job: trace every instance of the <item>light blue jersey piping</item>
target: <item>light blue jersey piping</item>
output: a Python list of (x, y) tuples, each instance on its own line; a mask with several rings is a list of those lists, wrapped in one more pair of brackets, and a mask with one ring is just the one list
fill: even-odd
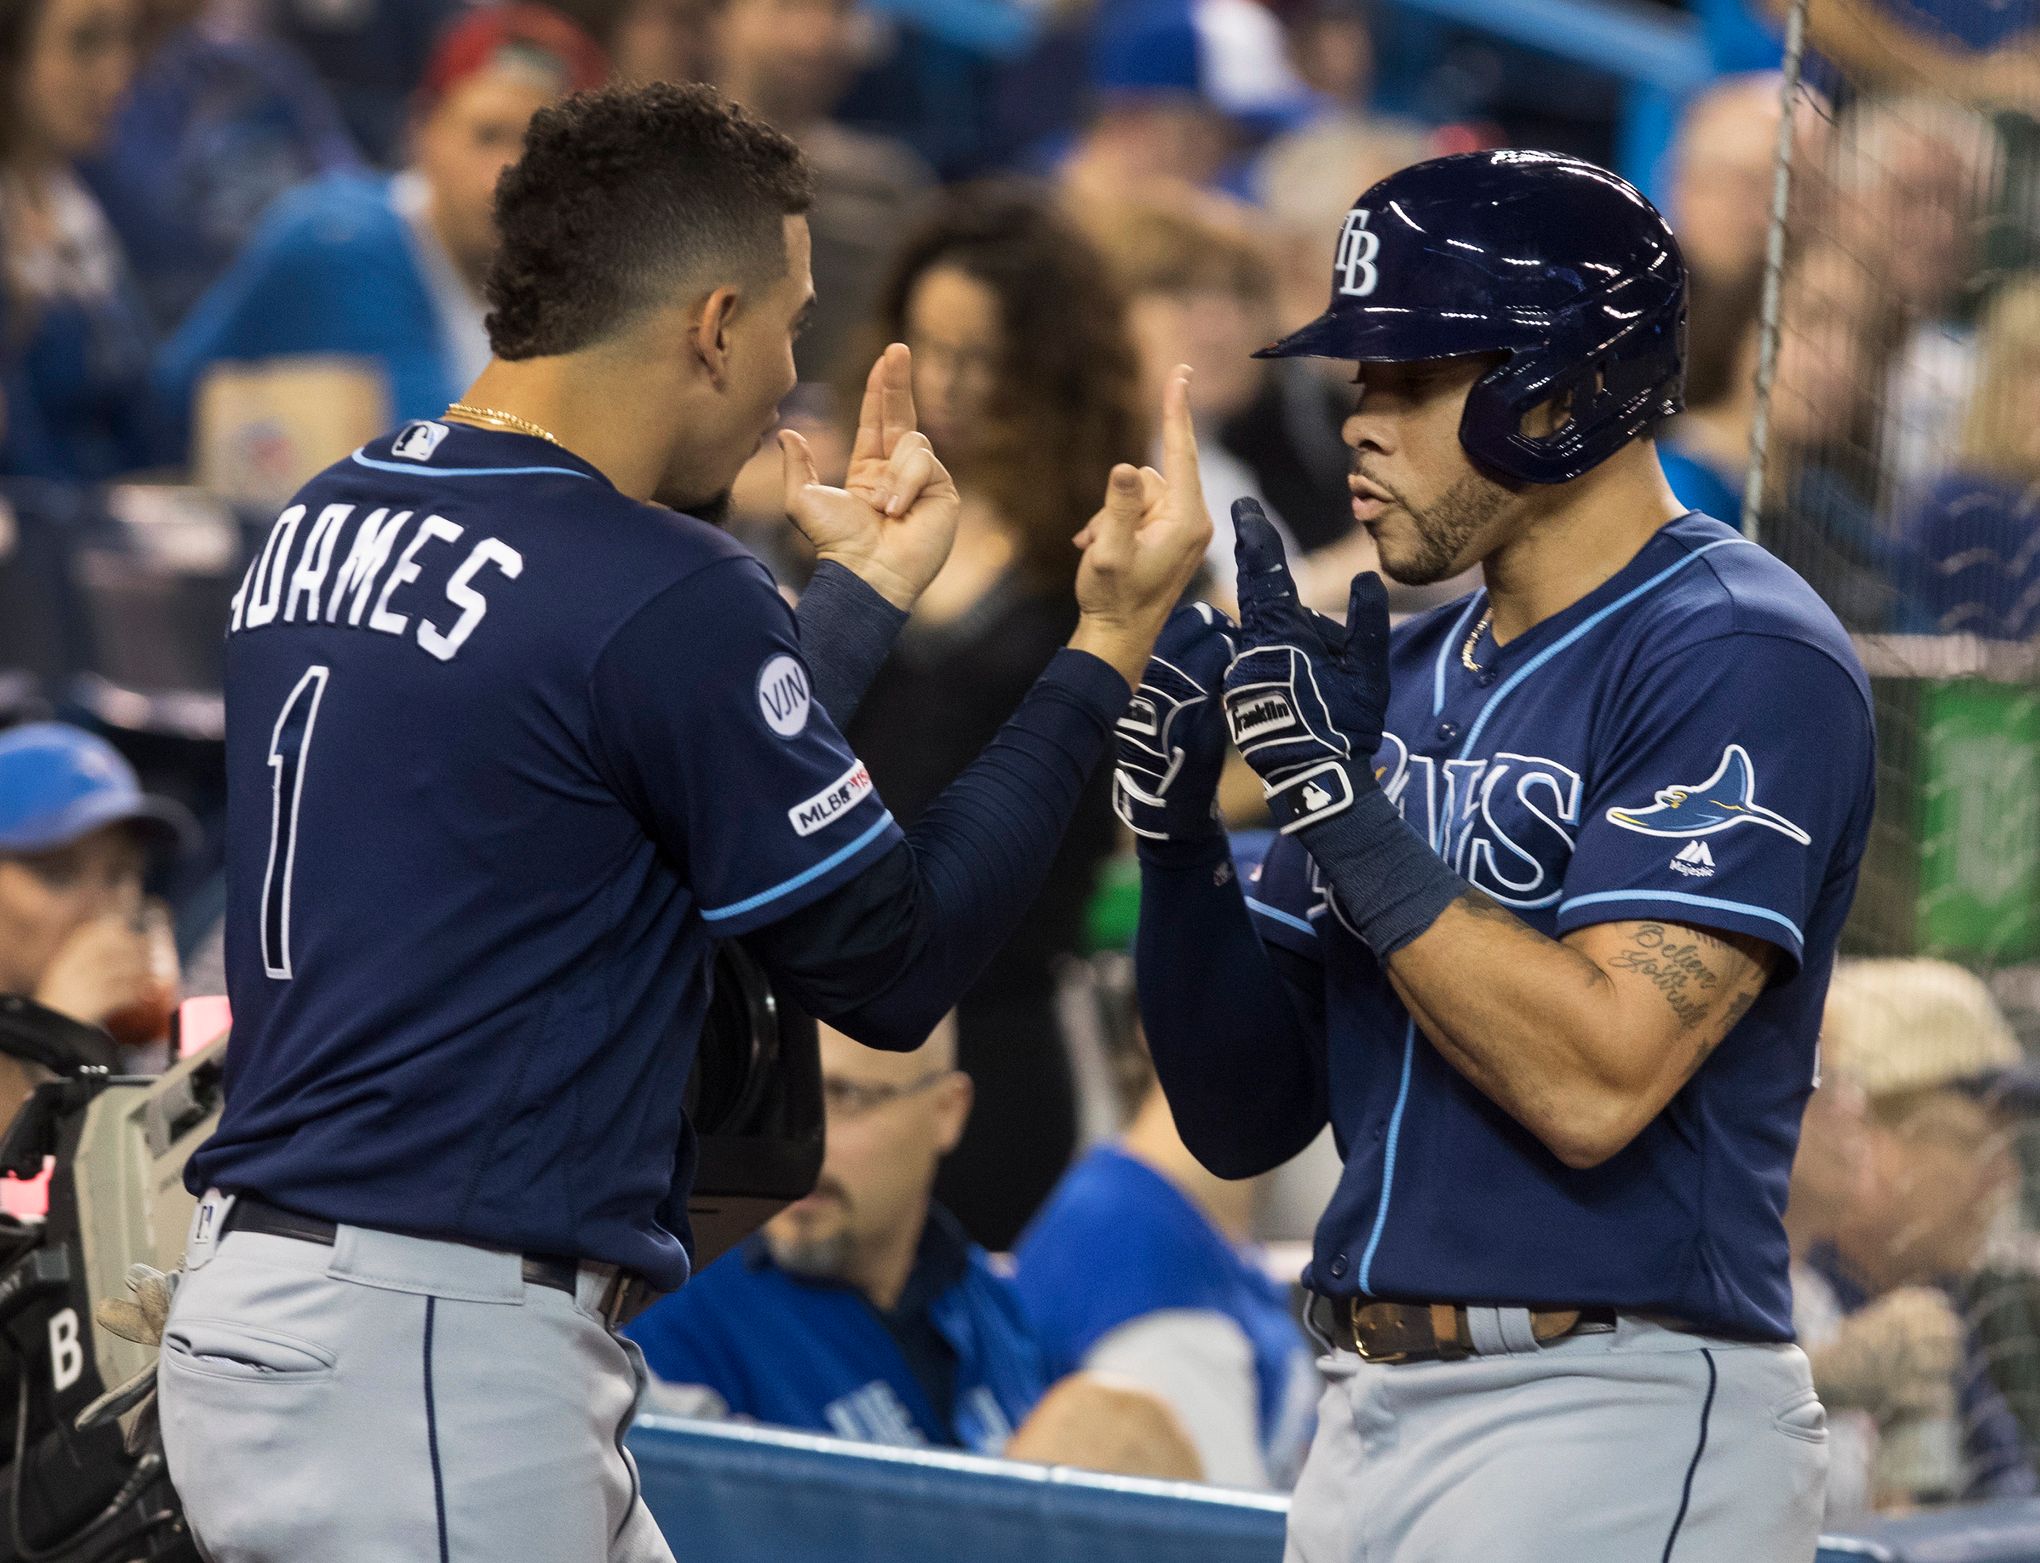
[(1308, 921), (1282, 910), (1246, 896), (1246, 905), (1250, 911), (1306, 934), (1314, 939), (1318, 937), (1317, 932)]
[(1803, 949), (1804, 937), (1798, 925), (1776, 911), (1751, 904), (1675, 891), (1654, 890), (1650, 891), (1605, 891), (1588, 893), (1562, 902), (1559, 909), (1561, 914), (1572, 907), (1626, 901), (1647, 900), (1733, 912), (1771, 922), (1786, 930)]
[(393, 462), (369, 457), (357, 449), (350, 458), (356, 463), (375, 470), (408, 475), (448, 478), (519, 475), (565, 475), (593, 482), (589, 474), (580, 470), (556, 466), (511, 467), (497, 468), (438, 468), (415, 462)]
[(1646, 594), (1714, 549), (1729, 546), (1757, 546), (1744, 537), (1734, 537), (1717, 540), (1694, 550), (1588, 617), (1527, 662), (1499, 686), (1474, 722), (1459, 750), (1459, 758), (1465, 759), (1474, 747), (1489, 718), (1515, 688), (1554, 657), (1612, 615)]
[(1363, 1292), (1370, 1291), (1372, 1263), (1384, 1232), (1392, 1192), (1400, 1129), (1412, 1077), (1415, 1025), (1413, 1017), (1406, 1024), (1399, 1087), (1390, 1121), (1385, 1144), (1382, 1193), (1372, 1230), (1361, 1260), (1357, 1277), (1358, 1288)]
[(766, 890), (731, 905), (713, 909), (703, 908), (700, 915), (709, 922), (725, 920), (756, 909), (803, 887), (843, 863), (872, 842), (894, 821), (888, 809), (878, 821), (855, 840), (798, 874)]

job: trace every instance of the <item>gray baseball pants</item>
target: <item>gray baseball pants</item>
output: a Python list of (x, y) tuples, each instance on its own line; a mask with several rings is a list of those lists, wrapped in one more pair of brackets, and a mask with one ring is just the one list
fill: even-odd
[(500, 1563), (671, 1563), (672, 1555), (638, 1493), (636, 1469), (622, 1442), (646, 1380), (641, 1356), (593, 1312), (604, 1277), (584, 1266), (578, 1295), (524, 1283), (516, 1255), (342, 1225), (335, 1246), (242, 1231), (215, 1238), (227, 1199), (212, 1193), (202, 1202), (163, 1340), (157, 1383), (168, 1463), (196, 1537), (212, 1563)]
[(1318, 1431), (1292, 1501), (1286, 1563), (1811, 1563), (1816, 1552), (1827, 1464), (1825, 1417), (1798, 1347), (1717, 1340), (1626, 1317), (1612, 1331), (1568, 1337), (1541, 1348), (1529, 1343), (1527, 1316), (1522, 1316), (1517, 1349), (1448, 1363), (1369, 1365), (1350, 1352), (1334, 1351), (1319, 1362), (1331, 1380), (1320, 1401)]

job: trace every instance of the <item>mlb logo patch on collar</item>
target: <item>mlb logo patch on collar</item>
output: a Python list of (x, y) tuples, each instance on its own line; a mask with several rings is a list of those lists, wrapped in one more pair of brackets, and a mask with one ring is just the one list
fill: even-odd
[(449, 426), (442, 423), (426, 420), (411, 423), (397, 436), (392, 446), (392, 454), (397, 457), (422, 462), (430, 460), (437, 448), (450, 432)]

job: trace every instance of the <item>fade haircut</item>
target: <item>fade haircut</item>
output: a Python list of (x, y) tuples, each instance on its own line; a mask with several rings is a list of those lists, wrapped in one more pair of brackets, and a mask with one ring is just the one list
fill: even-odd
[(789, 139), (707, 86), (663, 84), (582, 92), (540, 111), (531, 121), (520, 160), (502, 174), (494, 200), (500, 246), (485, 283), (491, 349), (500, 359), (518, 360), (569, 353), (607, 340), (640, 314), (696, 280), (708, 287), (777, 280), (787, 265), (783, 218), (809, 210), (813, 184), (805, 158)]

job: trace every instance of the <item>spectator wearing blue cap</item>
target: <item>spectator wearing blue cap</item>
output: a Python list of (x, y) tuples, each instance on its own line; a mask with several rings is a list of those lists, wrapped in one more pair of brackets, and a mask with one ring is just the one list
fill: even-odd
[(1308, 119), (1321, 105), (1291, 66), (1281, 24), (1258, 0), (1136, 0), (1103, 10), (1092, 38), (1089, 62), (1094, 111), (1060, 166), (1063, 180), (1080, 197), (1103, 200), (1153, 194), (1157, 184), (1219, 185), (1249, 147)]
[(196, 827), (179, 804), (143, 794), (134, 770), (109, 743), (83, 730), (57, 723), (36, 723), (0, 732), (0, 993), (28, 996), (83, 1023), (106, 1025), (132, 1040), (146, 1043), (160, 1039), (174, 994), (163, 970), (162, 938), (144, 915), (143, 878), (151, 849), (177, 849), (189, 841)]

